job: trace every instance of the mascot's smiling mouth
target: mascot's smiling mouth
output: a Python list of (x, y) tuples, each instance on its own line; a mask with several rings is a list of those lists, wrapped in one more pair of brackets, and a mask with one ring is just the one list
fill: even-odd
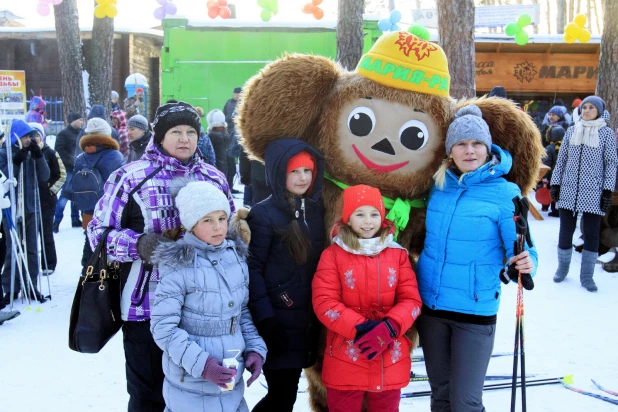
[(379, 165), (373, 162), (363, 155), (361, 151), (353, 144), (352, 146), (356, 154), (365, 166), (379, 174), (391, 172), (399, 169), (407, 165), (409, 161), (404, 162), (386, 166)]

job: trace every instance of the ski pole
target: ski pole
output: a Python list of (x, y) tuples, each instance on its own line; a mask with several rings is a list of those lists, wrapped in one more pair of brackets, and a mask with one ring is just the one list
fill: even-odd
[[(5, 142), (7, 153), (7, 162), (8, 178), (13, 182), (15, 182), (14, 175), (14, 168), (12, 160), (11, 138), (12, 128), (12, 120), (7, 121), (6, 137)], [(15, 187), (12, 182), (9, 187), (9, 196), (11, 204), (10, 211), (10, 220), (7, 221), (7, 227), (14, 226), (16, 221), (12, 220), (15, 215), (16, 209), (16, 200)], [(13, 306), (15, 287), (15, 278), (16, 274), (15, 271), (16, 257), (14, 252), (11, 255), (10, 302), (10, 308), (12, 311)], [(18, 239), (11, 239), (14, 242)]]
[[(47, 260), (44, 239), (44, 231), (42, 215), (42, 211), (40, 199), (40, 192), (38, 184), (38, 179), (36, 169), (36, 163), (34, 166), (35, 194), (35, 217), (38, 209), (38, 217), (36, 225), (37, 229), (37, 250), (40, 245), (43, 258), (45, 269), (47, 274), (48, 294), (47, 298), (51, 300), (51, 289), (49, 277), (49, 273)], [(42, 281), (40, 280), (42, 267), (40, 263), (41, 261), (38, 255), (39, 273), (38, 277), (42, 291)]]

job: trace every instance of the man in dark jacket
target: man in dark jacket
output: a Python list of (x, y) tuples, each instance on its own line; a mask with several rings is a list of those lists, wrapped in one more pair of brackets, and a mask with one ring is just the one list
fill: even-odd
[[(88, 115), (87, 120), (94, 118), (99, 118), (108, 121), (105, 115), (105, 110), (104, 106), (95, 104), (92, 107)], [(75, 157), (76, 157), (83, 152), (80, 146), (79, 142), (81, 138), (85, 133), (84, 129), (82, 129), (79, 134), (77, 138), (75, 150)], [(116, 130), (113, 127), (112, 130), (111, 137), (115, 140), (120, 144), (120, 136)]]
[[(8, 177), (8, 155), (12, 158), (14, 178), (20, 181), (20, 170), (23, 171), (24, 214), (23, 219), (25, 227), (28, 269), (32, 283), (35, 289), (35, 294), (33, 297), (31, 289), (27, 287), (29, 296), (43, 303), (47, 299), (36, 289), (39, 267), (37, 249), (34, 190), (35, 186), (35, 169), (38, 182), (47, 182), (50, 176), (49, 168), (41, 150), (39, 146), (31, 143), (31, 136), (34, 131), (28, 124), (21, 120), (13, 120), (7, 139), (11, 139), (11, 153), (7, 153), (6, 144), (0, 148), (0, 170)], [(4, 291), (4, 302), (10, 302), (10, 294), (12, 255), (12, 236), (6, 236), (6, 253), (2, 279), (2, 284)], [(20, 281), (16, 270), (15, 288), (13, 298), (14, 299), (20, 289)], [(7, 220), (3, 219), (4, 230), (6, 234), (10, 233)], [(16, 189), (16, 194), (19, 190), (19, 185)]]
[(135, 115), (129, 119), (127, 123), (127, 134), (130, 141), (129, 145), (130, 151), (129, 155), (127, 159), (127, 163), (135, 161), (140, 159), (144, 153), (152, 136), (149, 123), (145, 117), (140, 115)]
[(235, 87), (233, 91), (233, 98), (228, 100), (224, 105), (223, 112), (225, 116), (225, 120), (227, 124), (228, 134), (232, 135), (234, 127), (233, 118), (241, 91), (241, 87)]
[[(84, 122), (83, 116), (79, 113), (71, 112), (68, 116), (69, 125), (59, 133), (56, 137), (55, 149), (62, 161), (66, 170), (66, 178), (65, 187), (70, 184), (73, 174), (75, 151), (77, 138), (83, 126)], [(61, 191), (56, 207), (53, 225), (53, 232), (58, 234), (60, 222), (62, 221), (65, 207), (68, 201), (67, 197), (63, 196)], [(79, 216), (79, 212), (71, 201), (71, 218), (73, 227), (81, 227), (81, 222)]]
[(36, 131), (31, 144), (37, 144), (41, 149), (50, 171), (50, 178), (45, 182), (39, 181), (39, 198), (43, 233), (42, 234), (42, 246), (45, 250), (45, 254), (41, 254), (41, 266), (43, 275), (49, 275), (54, 272), (57, 264), (57, 258), (52, 228), (54, 216), (54, 212), (57, 204), (57, 194), (64, 185), (66, 180), (66, 171), (61, 159), (57, 152), (46, 144), (45, 133), (43, 127), (37, 123), (28, 123)]

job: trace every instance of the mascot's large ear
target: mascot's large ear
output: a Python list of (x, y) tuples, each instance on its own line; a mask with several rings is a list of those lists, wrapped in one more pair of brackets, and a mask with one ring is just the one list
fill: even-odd
[(305, 139), (323, 108), (326, 99), (343, 70), (339, 65), (324, 57), (309, 55), (291, 54), (271, 63), (250, 79), (243, 87), (236, 119), (243, 145), (249, 154), (258, 159), (263, 160), (265, 148), (271, 141), (285, 137)]
[(469, 104), (476, 104), (480, 109), (484, 119), (488, 124), (491, 134), (493, 143), (508, 151), (513, 156), (513, 166), (510, 172), (506, 175), (506, 179), (518, 185), (524, 196), (531, 191), (536, 185), (542, 157), (545, 156), (545, 150), (542, 145), (540, 133), (530, 117), (510, 100), (496, 97), (481, 97), (481, 98), (462, 101), (458, 104), (458, 109)]

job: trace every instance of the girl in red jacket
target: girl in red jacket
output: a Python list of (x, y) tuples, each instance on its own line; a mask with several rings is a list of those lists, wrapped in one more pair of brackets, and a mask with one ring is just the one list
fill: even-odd
[(365, 396), (368, 411), (393, 412), (399, 410), (400, 389), (408, 385), (411, 367), (409, 352), (411, 342), (403, 335), (411, 326), (420, 313), (421, 303), (416, 278), (409, 261), (407, 251), (393, 240), (394, 226), (385, 216), (384, 202), (378, 189), (363, 184), (344, 189), (342, 219), (333, 230), (333, 244), (323, 252), (313, 282), (313, 306), (318, 319), (328, 328), (322, 375), (322, 380), (327, 389), (327, 401), (330, 412), (347, 411), (361, 411)]

